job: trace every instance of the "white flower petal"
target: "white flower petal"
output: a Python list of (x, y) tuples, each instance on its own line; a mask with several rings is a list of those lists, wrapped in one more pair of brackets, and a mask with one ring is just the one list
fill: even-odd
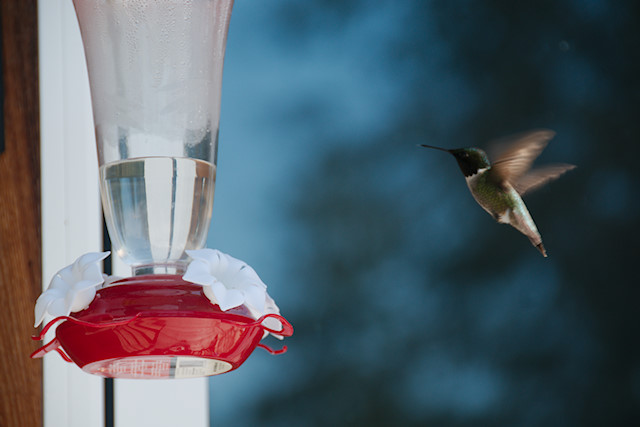
[(87, 281), (94, 284), (98, 284), (103, 283), (104, 280), (102, 272), (98, 265), (94, 265), (94, 266), (83, 271), (83, 274), (79, 277), (81, 277), (83, 281)]
[(207, 285), (209, 286), (203, 286), (203, 291), (206, 297), (210, 300), (212, 304), (217, 305), (219, 305), (214, 293), (211, 285)]
[[(244, 304), (253, 318), (257, 319), (268, 313), (279, 314), (279, 310), (275, 303), (266, 291), (267, 287), (252, 267), (240, 260), (216, 250), (207, 248), (198, 250), (190, 250), (186, 252), (193, 260), (189, 265), (183, 279), (189, 282), (203, 285), (204, 294), (214, 304), (219, 305), (221, 310), (225, 311), (231, 308)], [(282, 323), (276, 319), (271, 318), (264, 320), (264, 325), (275, 330), (282, 329)], [(273, 334), (279, 338), (283, 337)]]
[(241, 271), (246, 265), (244, 262), (228, 255), (225, 255), (221, 260), (221, 265), (223, 259), (224, 267), (230, 274), (235, 274)]
[(94, 286), (93, 288), (84, 289), (76, 293), (70, 305), (70, 312), (77, 312), (86, 309), (90, 304), (93, 300), (96, 294), (96, 290)]
[(254, 284), (262, 287), (266, 289), (266, 286), (262, 281), (258, 275), (253, 268), (246, 264), (244, 264), (243, 268), (238, 272), (243, 275), (246, 279), (251, 281)]
[(76, 265), (80, 268), (81, 271), (85, 271), (88, 268), (98, 268), (98, 263), (108, 257), (111, 252), (107, 251), (106, 252), (88, 253), (83, 255), (77, 259), (73, 264)]
[(276, 314), (280, 314), (280, 310), (273, 299), (271, 298), (269, 294), (266, 294), (265, 307), (265, 314), (272, 313)]
[(55, 290), (51, 290), (48, 292), (46, 292), (40, 295), (37, 300), (35, 305), (34, 312), (35, 322), (34, 327), (39, 326), (43, 321), (49, 307), (53, 301), (60, 298), (64, 298), (64, 294), (56, 292)]
[(216, 280), (212, 274), (211, 276), (209, 265), (206, 261), (204, 261), (197, 259), (189, 264), (183, 278), (185, 281), (202, 285), (212, 285)]
[(79, 311), (87, 307), (95, 296), (96, 288), (104, 282), (106, 276), (101, 273), (99, 262), (108, 256), (109, 252), (83, 254), (74, 263), (57, 272), (52, 279), (47, 290), (38, 298), (34, 311), (36, 326), (42, 322), (47, 312), (54, 317), (69, 315), (71, 311)]
[(60, 290), (64, 292), (68, 289), (68, 282), (63, 279), (59, 272), (52, 278), (52, 279), (47, 290), (47, 291), (54, 290)]
[(205, 249), (193, 250), (188, 250), (186, 251), (189, 256), (195, 260), (199, 260), (204, 261), (208, 263), (212, 260), (215, 255), (217, 251), (212, 249), (206, 248)]
[(99, 280), (97, 280), (93, 279), (89, 280), (84, 279), (72, 284), (73, 285), (69, 288), (73, 292), (79, 292), (89, 288), (94, 288), (94, 289), (104, 282), (104, 280), (101, 276)]
[(70, 306), (66, 303), (65, 299), (58, 298), (52, 301), (47, 310), (50, 315), (54, 317), (64, 316), (68, 316), (70, 313)]
[(245, 288), (244, 292), (246, 303), (260, 313), (264, 313), (265, 302), (266, 298), (266, 294), (265, 290), (256, 286), (252, 285)]
[(221, 310), (225, 311), (243, 304), (244, 302), (244, 296), (242, 292), (234, 289), (228, 289), (220, 282), (215, 282), (211, 287)]

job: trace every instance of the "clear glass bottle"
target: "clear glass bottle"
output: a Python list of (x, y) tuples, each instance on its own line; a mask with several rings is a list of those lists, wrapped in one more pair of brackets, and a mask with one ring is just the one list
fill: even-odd
[(185, 250), (203, 248), (210, 223), (215, 183), (222, 72), (227, 33), (233, 0), (73, 0), (80, 26), (88, 68), (100, 170), (101, 193), (105, 216), (114, 252), (132, 267), (134, 275), (150, 273), (183, 273), (186, 261)]

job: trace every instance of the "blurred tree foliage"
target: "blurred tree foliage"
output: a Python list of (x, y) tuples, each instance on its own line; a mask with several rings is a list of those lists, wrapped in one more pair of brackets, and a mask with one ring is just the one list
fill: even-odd
[[(301, 261), (292, 271), (306, 295), (306, 303), (290, 316), (297, 332), (289, 343), (292, 375), (260, 401), (250, 425), (437, 425), (441, 426), (568, 425), (640, 425), (640, 376), (637, 260), (639, 236), (638, 171), (640, 123), (639, 3), (559, 0), (531, 2), (495, 1), (387, 2), (386, 7), (406, 8), (396, 34), (377, 50), (384, 55), (369, 70), (395, 80), (398, 101), (384, 129), (347, 136), (319, 133), (318, 145), (333, 137), (333, 149), (298, 181), (298, 197), (290, 219), (304, 234), (292, 244)], [(497, 224), (473, 202), (453, 158), (415, 147), (422, 142), (448, 147), (483, 146), (494, 137), (543, 126), (559, 132), (538, 162), (570, 162), (580, 167), (525, 199), (551, 256), (545, 260), (516, 230)], [(302, 39), (311, 32), (336, 31), (358, 20), (363, 9), (377, 7), (378, 2), (289, 2), (280, 15), (282, 28)]]

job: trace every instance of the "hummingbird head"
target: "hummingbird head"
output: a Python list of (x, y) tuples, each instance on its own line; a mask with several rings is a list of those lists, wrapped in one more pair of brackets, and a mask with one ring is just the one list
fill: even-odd
[(436, 149), (448, 152), (453, 155), (465, 177), (471, 176), (477, 173), (479, 169), (488, 168), (490, 164), (488, 157), (484, 151), (478, 148), (473, 147), (456, 149), (446, 149), (438, 147), (426, 145), (422, 145), (423, 147)]
[(477, 173), (479, 169), (489, 168), (490, 164), (488, 157), (484, 151), (480, 149), (471, 147), (472, 148), (465, 148), (448, 150), (455, 158), (459, 166), (465, 177), (471, 176)]

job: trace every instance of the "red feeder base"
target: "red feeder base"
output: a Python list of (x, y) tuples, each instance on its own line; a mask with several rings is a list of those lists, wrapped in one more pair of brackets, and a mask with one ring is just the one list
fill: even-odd
[[(292, 336), (293, 329), (289, 322), (280, 315), (268, 314), (257, 320), (250, 317), (247, 309), (243, 306), (223, 312), (205, 296), (201, 286), (185, 282), (179, 275), (147, 275), (117, 281), (97, 291), (95, 298), (87, 309), (70, 316), (59, 317), (48, 323), (36, 339), (42, 339), (49, 328), (58, 323), (56, 337), (31, 355), (35, 359), (55, 349), (66, 361), (77, 363), (80, 368), (89, 373), (112, 378), (189, 378), (216, 375), (238, 368), (258, 346), (274, 354), (286, 352), (286, 346), (276, 352), (260, 343), (265, 331), (284, 336)], [(261, 323), (270, 316), (282, 323), (282, 330), (272, 330)]]

